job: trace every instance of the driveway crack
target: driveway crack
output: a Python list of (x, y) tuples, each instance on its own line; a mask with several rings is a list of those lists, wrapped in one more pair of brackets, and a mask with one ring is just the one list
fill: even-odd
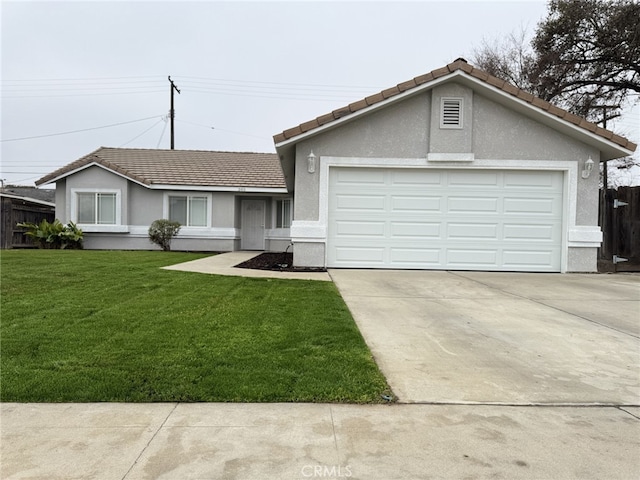
[(617, 408), (622, 411), (628, 414), (638, 420), (640, 420), (640, 416), (637, 415), (631, 412), (620, 406), (617, 407)]

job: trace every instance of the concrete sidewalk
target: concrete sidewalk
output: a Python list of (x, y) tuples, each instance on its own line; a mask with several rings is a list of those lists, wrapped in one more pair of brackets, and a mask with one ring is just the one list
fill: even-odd
[(218, 479), (290, 480), (316, 478), (349, 478), (367, 480), (397, 480), (483, 478), (524, 479), (637, 479), (640, 467), (640, 407), (524, 407), (464, 405), (223, 404), (1, 404), (1, 479), (191, 480)]

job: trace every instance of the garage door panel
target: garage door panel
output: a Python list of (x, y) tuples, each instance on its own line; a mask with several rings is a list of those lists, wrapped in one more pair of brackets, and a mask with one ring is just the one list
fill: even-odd
[(507, 267), (521, 269), (525, 269), (530, 271), (534, 271), (554, 263), (556, 260), (559, 261), (559, 249), (542, 250), (538, 248), (535, 250), (517, 250), (511, 249), (503, 251), (503, 264)]
[(391, 236), (396, 237), (403, 237), (415, 239), (423, 239), (427, 240), (436, 239), (440, 239), (441, 235), (441, 224), (434, 222), (414, 222), (390, 221), (391, 232)]
[(559, 215), (557, 201), (555, 198), (534, 198), (528, 197), (518, 198), (508, 197), (504, 199), (504, 213), (507, 214), (529, 215), (533, 214), (538, 215)]
[(339, 185), (351, 185), (366, 186), (364, 185), (378, 186), (385, 185), (386, 177), (384, 170), (380, 169), (335, 169), (335, 183)]
[(423, 186), (427, 185), (432, 186), (442, 185), (443, 181), (443, 176), (441, 172), (433, 170), (425, 170), (417, 171), (414, 169), (399, 169), (391, 172), (390, 179), (390, 184), (393, 186)]
[(482, 239), (484, 240), (489, 239), (497, 240), (499, 232), (499, 225), (496, 223), (468, 223), (447, 223), (447, 239)]
[(424, 196), (413, 196), (391, 195), (391, 211), (399, 213), (402, 212), (413, 212), (417, 211), (430, 212), (441, 212), (442, 197)]
[[(464, 270), (560, 271), (562, 246), (563, 172), (483, 171), (409, 168), (403, 169), (336, 167), (329, 170), (329, 215), (327, 249), (327, 265), (331, 267), (455, 269)], [(355, 182), (361, 174), (367, 181)]]
[(516, 171), (507, 171), (504, 175), (504, 186), (506, 189), (513, 188), (520, 190), (524, 187), (537, 191), (544, 190), (555, 190), (559, 183), (557, 172), (550, 171), (548, 172), (534, 172), (528, 171), (524, 172)]
[(448, 196), (448, 212), (453, 213), (476, 213), (478, 212), (496, 214), (498, 213), (499, 201), (498, 197), (478, 197), (456, 196)]
[(338, 195), (336, 199), (336, 206), (337, 210), (377, 210), (381, 212), (385, 212), (385, 196), (381, 195)]
[(499, 173), (495, 171), (451, 171), (448, 175), (448, 186), (476, 186), (481, 185), (485, 187), (489, 186), (498, 187), (499, 185)]
[(337, 247), (335, 260), (336, 259), (337, 263), (346, 263), (350, 264), (354, 263), (384, 265), (385, 248), (381, 247), (372, 247), (354, 246), (352, 247)]
[(399, 265), (411, 266), (412, 265), (425, 268), (429, 266), (435, 266), (440, 265), (442, 261), (441, 256), (441, 249), (435, 248), (390, 248), (390, 259), (394, 264)]
[(542, 225), (505, 224), (504, 225), (504, 234), (503, 238), (506, 240), (520, 240), (529, 241), (533, 240), (540, 241), (560, 241), (558, 237), (559, 233), (552, 224)]
[(358, 237), (377, 237), (380, 239), (384, 239), (385, 235), (385, 222), (381, 221), (376, 222), (358, 221), (336, 221), (336, 233), (341, 236)]
[(481, 267), (485, 268), (495, 266), (498, 261), (498, 249), (477, 249), (469, 248), (465, 249), (453, 248), (446, 249), (447, 263), (453, 266), (473, 268)]

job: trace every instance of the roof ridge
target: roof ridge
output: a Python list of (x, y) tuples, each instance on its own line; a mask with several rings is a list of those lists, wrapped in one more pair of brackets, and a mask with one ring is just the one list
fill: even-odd
[(95, 153), (103, 149), (107, 150), (130, 151), (136, 150), (137, 151), (160, 152), (185, 152), (194, 153), (198, 152), (205, 153), (218, 153), (241, 154), (272, 155), (277, 155), (277, 152), (260, 152), (238, 151), (216, 150), (190, 149), (159, 149), (147, 148), (125, 147), (107, 147), (103, 146), (91, 153)]
[(555, 105), (511, 84), (507, 81), (494, 76), (468, 63), (464, 58), (461, 57), (444, 66), (418, 76), (343, 107), (292, 128), (283, 131), (273, 136), (274, 143), (278, 144), (314, 129), (333, 122), (361, 110), (440, 78), (458, 72), (462, 72), (527, 103), (539, 109), (590, 132), (600, 136), (622, 147), (632, 151), (636, 149), (637, 145), (625, 138)]

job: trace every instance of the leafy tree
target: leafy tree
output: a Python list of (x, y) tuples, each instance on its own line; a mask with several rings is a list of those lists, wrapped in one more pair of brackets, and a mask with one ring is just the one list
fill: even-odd
[(536, 64), (532, 74), (532, 83), (536, 85), (537, 94), (543, 98), (565, 105), (571, 112), (595, 120), (606, 120), (617, 117), (632, 92), (640, 93), (640, 3), (634, 0), (551, 0), (548, 16), (538, 27), (533, 43), (536, 56)]
[(550, 0), (548, 15), (537, 27), (533, 41), (527, 46), (524, 33), (514, 34), (505, 42), (498, 44), (484, 43), (480, 49), (475, 51), (472, 58), (474, 64), (491, 74), (510, 81), (519, 87), (592, 121), (603, 122), (618, 117), (633, 95), (640, 92), (640, 5), (637, 0)]
[(165, 251), (170, 251), (170, 246), (172, 238), (179, 232), (181, 226), (180, 223), (171, 221), (166, 219), (160, 219), (154, 221), (149, 228), (148, 233), (150, 241), (157, 244)]

